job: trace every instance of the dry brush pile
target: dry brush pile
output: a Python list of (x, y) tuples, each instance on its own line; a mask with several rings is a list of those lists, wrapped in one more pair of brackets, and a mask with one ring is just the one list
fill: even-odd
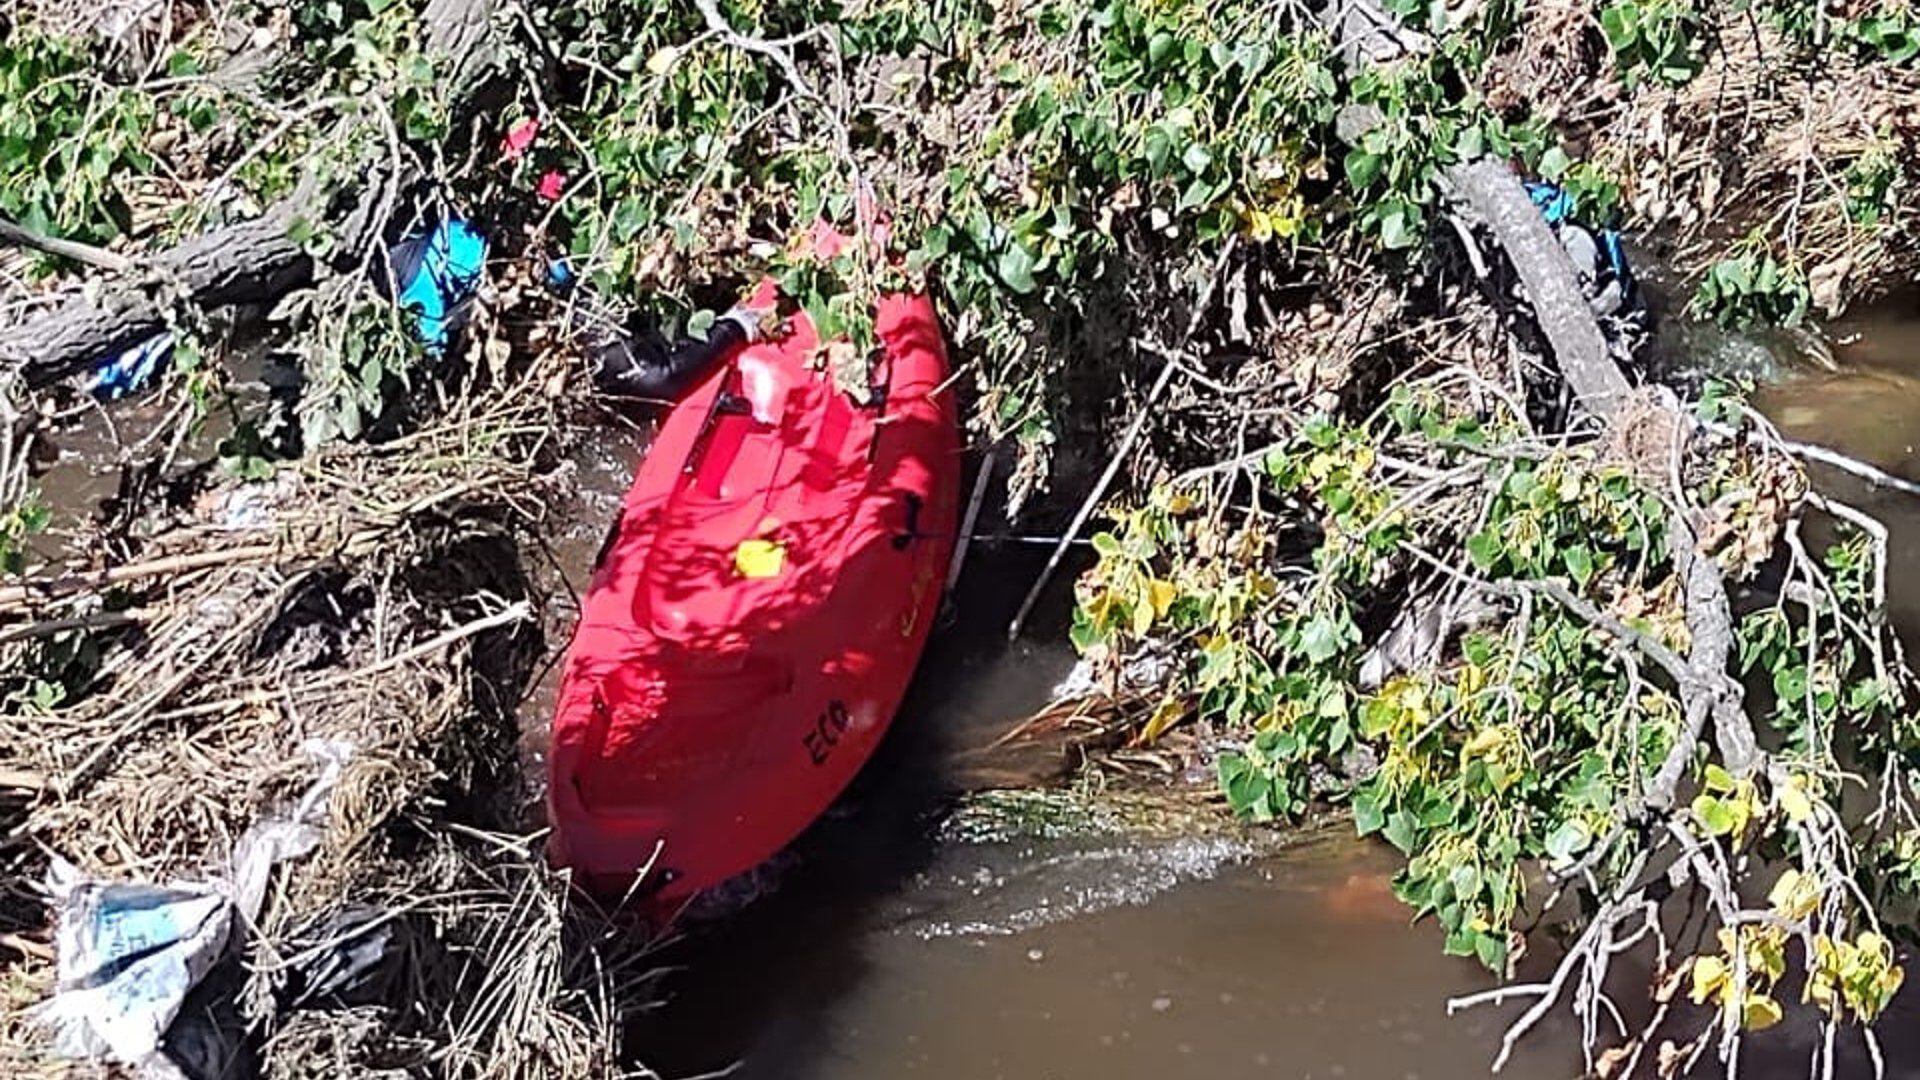
[[(11, 1075), (62, 1075), (19, 1009), (48, 990), (39, 884), (56, 856), (103, 880), (166, 882), (229, 874), (225, 860), (250, 825), (293, 804), (332, 761), (339, 773), (325, 799), (320, 845), (276, 870), (266, 904), (218, 978), (268, 1075), (587, 1076), (619, 1073), (619, 1001), (634, 999), (622, 967), (639, 951), (629, 935), (594, 918), (545, 865), (541, 841), (529, 826), (516, 711), (547, 646), (535, 626), (542, 593), (528, 578), (523, 546), (536, 541), (564, 451), (571, 398), (553, 396), (550, 365), (476, 395), (413, 433), (379, 446), (336, 446), (262, 481), (211, 483), (183, 507), (159, 509), (110, 565), (75, 565), (35, 567), (0, 590), (8, 706), (0, 715), (9, 948), (8, 1024), (0, 1055)], [(388, 957), (345, 999), (315, 989), (321, 972), (357, 939), (378, 941)]]

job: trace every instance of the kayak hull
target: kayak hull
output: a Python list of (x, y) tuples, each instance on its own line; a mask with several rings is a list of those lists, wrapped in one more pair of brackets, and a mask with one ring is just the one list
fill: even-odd
[(598, 565), (567, 656), (552, 734), (549, 793), (554, 858), (594, 891), (643, 894), (668, 912), (695, 893), (754, 867), (786, 845), (825, 810), (870, 756), (896, 711), (935, 619), (957, 525), (960, 443), (945, 351), (931, 305), (925, 297), (889, 296), (875, 310), (884, 391), (864, 405), (837, 391), (815, 361), (820, 346), (803, 315), (782, 339), (745, 346), (672, 408), (641, 465)]

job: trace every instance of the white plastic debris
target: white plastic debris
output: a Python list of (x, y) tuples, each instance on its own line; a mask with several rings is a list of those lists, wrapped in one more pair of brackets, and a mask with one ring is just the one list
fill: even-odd
[(1094, 664), (1084, 657), (1079, 658), (1072, 669), (1051, 691), (1052, 700), (1058, 702), (1105, 695), (1118, 691), (1151, 692), (1165, 685), (1174, 673), (1175, 665), (1172, 650), (1163, 643), (1149, 641), (1128, 657), (1117, 673), (1097, 673)]
[(164, 1038), (190, 991), (224, 955), (235, 933), (258, 917), (273, 864), (308, 854), (321, 841), (326, 803), (353, 748), (343, 742), (312, 740), (301, 748), (322, 763), (321, 773), (290, 811), (253, 824), (235, 845), (225, 877), (164, 884), (88, 880), (71, 865), (56, 859), (47, 884), (57, 916), (57, 979), (53, 997), (36, 1008), (37, 1019), (51, 1031), (56, 1051), (67, 1058), (101, 1060), (132, 1066), (148, 1076), (180, 1076), (161, 1051)]

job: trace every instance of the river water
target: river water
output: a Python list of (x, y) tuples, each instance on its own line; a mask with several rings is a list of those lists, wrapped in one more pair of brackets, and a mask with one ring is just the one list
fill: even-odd
[[(954, 791), (969, 784), (965, 751), (988, 745), (1042, 703), (1073, 661), (1066, 648), (1028, 642), (1006, 647), (998, 635), (1034, 566), (1003, 553), (979, 557), (960, 587), (966, 608), (931, 648), (893, 735), (837, 812), (799, 842), (775, 888), (744, 909), (702, 928), (662, 958), (686, 968), (667, 983), (666, 1006), (634, 1033), (642, 1058), (669, 1077), (733, 1070), (730, 1076), (774, 1078), (1027, 1078), (1233, 1076), (1440, 1078), (1484, 1075), (1495, 1016), (1447, 1019), (1446, 996), (1491, 985), (1481, 973), (1441, 955), (1437, 933), (1407, 927), (1406, 911), (1388, 893), (1392, 853), (1353, 839), (1347, 825), (1318, 828), (1291, 842), (1271, 832), (967, 842), (935, 824)], [(1513, 1075), (1565, 1075), (1564, 1048), (1521, 1054)], [(1061, 641), (1057, 627), (1040, 626), (1031, 642)]]

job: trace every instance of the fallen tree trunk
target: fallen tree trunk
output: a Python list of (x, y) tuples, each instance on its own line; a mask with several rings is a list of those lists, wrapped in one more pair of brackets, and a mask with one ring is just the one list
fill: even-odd
[(75, 375), (100, 354), (120, 351), (166, 328), (177, 298), (206, 307), (270, 300), (312, 279), (313, 261), (289, 234), (299, 203), (290, 198), (256, 219), (204, 234), (156, 257), (146, 271), (131, 271), (95, 290), (76, 290), (65, 302), (0, 335), (0, 358), (19, 366), (30, 386), (38, 387)]
[[(1506, 163), (1484, 157), (1452, 168), (1445, 176), (1454, 196), (1490, 229), (1519, 276), (1559, 368), (1581, 408), (1606, 424), (1617, 420), (1634, 389), (1612, 357), (1582, 290), (1572, 262), (1530, 199), (1518, 177)], [(1690, 644), (1683, 690), (1698, 722), (1712, 718), (1716, 743), (1728, 771), (1745, 776), (1761, 762), (1751, 722), (1744, 711), (1742, 687), (1728, 674), (1734, 631), (1726, 587), (1719, 568), (1698, 550), (1698, 539), (1682, 499), (1674, 499), (1669, 547), (1681, 572)], [(1666, 395), (1658, 406), (1673, 454), (1680, 455), (1696, 424)], [(1665, 770), (1650, 796), (1662, 809), (1673, 801), (1679, 770)]]
[(1582, 407), (1597, 418), (1611, 419), (1632, 389), (1611, 356), (1604, 337), (1592, 313), (1571, 260), (1507, 163), (1491, 158), (1479, 158), (1453, 167), (1444, 174), (1450, 193), (1494, 233), (1523, 282), (1538, 323), (1571, 390)]
[[(29, 387), (41, 387), (78, 373), (97, 357), (124, 349), (165, 329), (180, 304), (205, 308), (271, 302), (314, 279), (316, 261), (291, 234), (295, 222), (304, 219), (347, 232), (348, 243), (340, 245), (343, 258), (355, 256), (385, 223), (374, 219), (374, 197), (327, 200), (303, 188), (251, 220), (213, 230), (139, 262), (139, 268), (71, 293), (63, 302), (0, 332), (0, 361), (22, 372)], [(499, 54), (490, 39), (499, 0), (431, 0), (424, 13), (426, 53), (443, 69), (447, 100), (455, 107), (472, 96), (494, 69)]]

